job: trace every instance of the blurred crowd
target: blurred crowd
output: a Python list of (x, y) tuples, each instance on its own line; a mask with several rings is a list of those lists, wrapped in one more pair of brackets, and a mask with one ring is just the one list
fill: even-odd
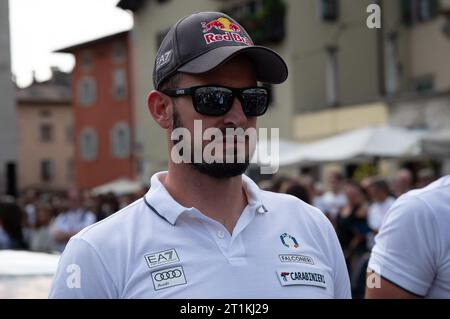
[[(259, 182), (261, 189), (293, 195), (307, 203), (320, 209), (331, 222), (335, 229), (344, 253), (352, 285), (352, 293), (355, 298), (362, 297), (364, 292), (366, 270), (371, 248), (374, 244), (374, 238), (386, 218), (388, 210), (397, 198), (412, 189), (424, 187), (436, 179), (432, 170), (426, 169), (418, 172), (414, 178), (412, 173), (406, 169), (402, 169), (389, 179), (377, 176), (368, 177), (359, 182), (347, 180), (338, 172), (332, 172), (322, 183), (305, 174), (296, 178), (285, 176), (274, 176), (269, 180)], [(61, 194), (40, 193), (34, 190), (28, 190), (17, 199), (4, 197), (0, 202), (0, 249), (23, 249), (42, 252), (62, 252), (69, 239), (85, 227), (105, 218), (143, 196), (147, 190), (143, 189), (135, 194), (118, 196), (112, 193), (94, 196), (88, 191), (77, 192), (71, 191)]]
[(84, 228), (107, 217), (141, 197), (147, 190), (143, 189), (135, 194), (118, 196), (112, 193), (94, 196), (88, 191), (70, 191), (66, 193), (40, 193), (33, 189), (29, 189), (17, 199), (10, 197), (3, 197), (0, 201), (0, 249), (18, 249), (53, 253), (62, 252), (70, 238)]

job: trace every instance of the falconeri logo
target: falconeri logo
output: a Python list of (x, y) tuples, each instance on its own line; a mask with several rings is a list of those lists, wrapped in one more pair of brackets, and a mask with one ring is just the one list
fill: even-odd
[(297, 242), (296, 238), (287, 233), (283, 233), (280, 237), (281, 240), (283, 245), (289, 248), (293, 247), (294, 248), (298, 248), (299, 246), (298, 242)]

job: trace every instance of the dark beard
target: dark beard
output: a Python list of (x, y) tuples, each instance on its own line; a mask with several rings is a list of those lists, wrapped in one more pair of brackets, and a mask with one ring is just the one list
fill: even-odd
[[(204, 162), (202, 157), (202, 163), (195, 163), (194, 158), (194, 154), (192, 154), (191, 162), (190, 165), (197, 171), (203, 174), (213, 178), (221, 180), (234, 177), (239, 176), (245, 173), (249, 166), (250, 162), (249, 158), (250, 157), (246, 156), (244, 163), (216, 163), (218, 162), (208, 163)], [(174, 108), (173, 119), (173, 130), (184, 127), (181, 122), (178, 112)]]

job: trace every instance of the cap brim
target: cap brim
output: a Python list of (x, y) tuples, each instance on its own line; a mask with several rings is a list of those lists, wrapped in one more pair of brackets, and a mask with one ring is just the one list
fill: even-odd
[(254, 65), (257, 75), (258, 81), (268, 83), (279, 84), (285, 81), (288, 76), (288, 69), (286, 64), (282, 58), (275, 52), (265, 47), (259, 46), (229, 46), (216, 48), (196, 58), (185, 64), (178, 69), (179, 72), (192, 74), (202, 74), (213, 70), (219, 67), (231, 59), (242, 54), (249, 56)]

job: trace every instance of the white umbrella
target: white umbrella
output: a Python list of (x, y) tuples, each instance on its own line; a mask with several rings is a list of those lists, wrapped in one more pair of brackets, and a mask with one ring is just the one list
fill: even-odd
[(404, 156), (411, 156), (418, 155), (420, 151), (420, 140), (424, 133), (422, 132), (387, 126), (372, 126), (347, 132), (306, 145), (291, 156), (289, 164), (297, 164), (303, 162), (336, 162), (360, 158), (379, 157), (396, 158)]
[(132, 194), (140, 190), (143, 187), (139, 181), (133, 181), (126, 178), (121, 178), (111, 182), (101, 185), (92, 189), (92, 194), (97, 195), (109, 193), (113, 193), (117, 195), (123, 195)]

